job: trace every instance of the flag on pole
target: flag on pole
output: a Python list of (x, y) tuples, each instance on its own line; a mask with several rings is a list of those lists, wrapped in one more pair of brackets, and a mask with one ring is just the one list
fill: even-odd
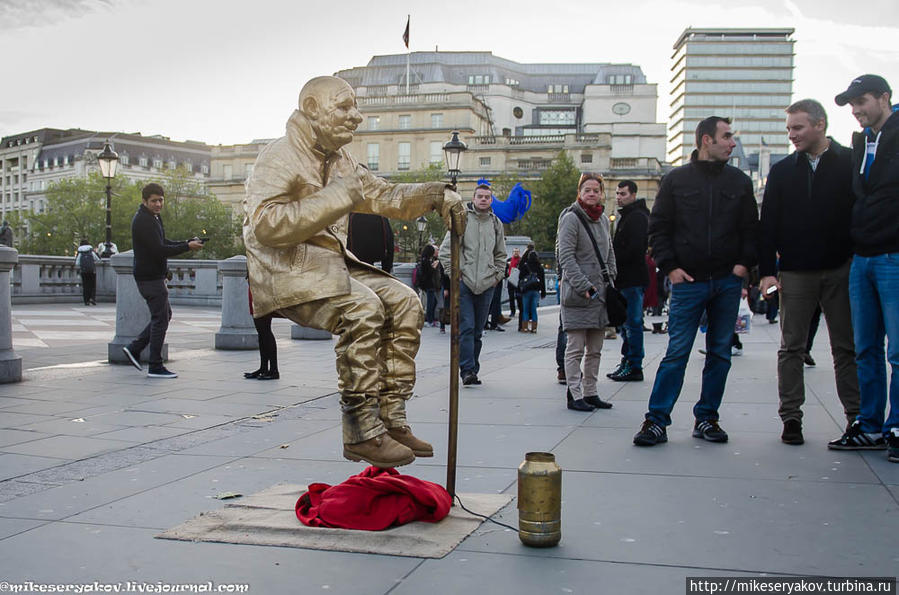
[(406, 48), (409, 49), (410, 24), (410, 15), (407, 15), (407, 22), (402, 38), (404, 42)]

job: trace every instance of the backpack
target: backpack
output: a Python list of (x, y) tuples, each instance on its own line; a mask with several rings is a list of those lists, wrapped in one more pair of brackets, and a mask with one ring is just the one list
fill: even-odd
[(80, 258), (79, 265), (81, 273), (93, 273), (96, 271), (95, 262), (92, 251), (86, 251), (80, 253)]

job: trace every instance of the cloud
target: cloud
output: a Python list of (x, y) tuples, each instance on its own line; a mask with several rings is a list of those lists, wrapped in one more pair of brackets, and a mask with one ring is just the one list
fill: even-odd
[(121, 0), (0, 0), (0, 30), (12, 30), (29, 27), (41, 27), (80, 17), (101, 10), (110, 10)]

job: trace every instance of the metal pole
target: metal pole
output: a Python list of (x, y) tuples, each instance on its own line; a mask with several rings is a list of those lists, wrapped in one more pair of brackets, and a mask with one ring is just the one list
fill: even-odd
[[(452, 273), (450, 277), (450, 314), (451, 334), (449, 402), (449, 422), (446, 488), (454, 502), (455, 494), (457, 450), (458, 429), (459, 385), (459, 298), (461, 273), (460, 268), (460, 247), (461, 239), (453, 225), (451, 225), (451, 265)], [(455, 177), (453, 181), (454, 189), (456, 182)]]
[(108, 179), (106, 187), (106, 218), (105, 241), (105, 247), (104, 254), (101, 256), (108, 258), (111, 254), (111, 186)]

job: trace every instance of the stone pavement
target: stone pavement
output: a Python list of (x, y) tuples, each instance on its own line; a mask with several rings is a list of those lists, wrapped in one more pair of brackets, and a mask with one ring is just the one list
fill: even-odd
[[(249, 583), (251, 593), (428, 594), (451, 593), (684, 593), (686, 576), (786, 575), (895, 576), (899, 567), (899, 465), (888, 463), (884, 452), (854, 453), (827, 451), (825, 444), (846, 425), (835, 393), (826, 332), (820, 332), (813, 353), (819, 366), (806, 370), (805, 446), (786, 446), (779, 442), (775, 369), (778, 330), (757, 316), (742, 357), (734, 359), (720, 418), (732, 441), (721, 446), (691, 438), (691, 409), (699, 387), (703, 357), (694, 351), (667, 444), (648, 449), (632, 446), (666, 338), (646, 333), (646, 382), (616, 385), (603, 377), (617, 363), (620, 341), (607, 341), (601, 371), (600, 394), (614, 403), (614, 409), (584, 414), (564, 409), (564, 388), (555, 382), (554, 346), (557, 316), (554, 308), (542, 308), (538, 335), (487, 332), (482, 357), (482, 386), (460, 390), (459, 492), (516, 492), (516, 469), (527, 451), (552, 451), (563, 470), (563, 537), (560, 546), (542, 551), (521, 546), (515, 533), (488, 522), (444, 559), (432, 560), (269, 547), (164, 541), (152, 537), (202, 512), (224, 506), (215, 496), (223, 492), (255, 493), (278, 483), (339, 482), (364, 468), (342, 458), (332, 341), (291, 342), (287, 321), (276, 321), (281, 381), (244, 381), (241, 372), (257, 367), (257, 352), (214, 351), (211, 344), (219, 323), (217, 310), (177, 306), (168, 336), (174, 380), (149, 379), (132, 368), (105, 364), (106, 344), (114, 335), (114, 308), (32, 304), (13, 308), (13, 344), (23, 358), (24, 382), (0, 388), (0, 581), (51, 583)], [(438, 457), (419, 460), (401, 471), (443, 484), (445, 476), (449, 336), (426, 327), (418, 360), (419, 382), (408, 412), (416, 433), (434, 442)], [(517, 524), (514, 502), (497, 516), (505, 523)]]

